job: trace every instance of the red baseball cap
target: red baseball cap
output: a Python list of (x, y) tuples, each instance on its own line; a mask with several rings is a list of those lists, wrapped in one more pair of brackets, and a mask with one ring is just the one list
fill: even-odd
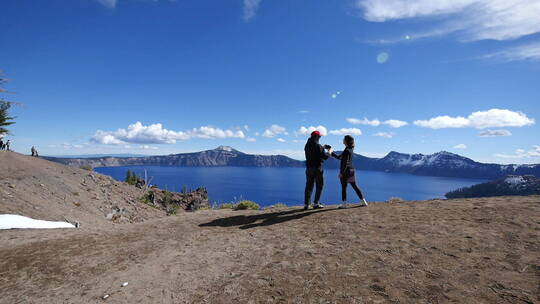
[(322, 136), (320, 132), (317, 130), (316, 130), (312, 132), (311, 135), (312, 136), (316, 135), (320, 137)]

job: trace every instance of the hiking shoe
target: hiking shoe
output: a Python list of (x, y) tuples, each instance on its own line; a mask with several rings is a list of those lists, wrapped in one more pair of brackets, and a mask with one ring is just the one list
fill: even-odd
[(324, 205), (320, 204), (315, 204), (313, 207), (313, 209), (320, 209), (324, 208)]
[(363, 200), (361, 203), (361, 206), (363, 206), (367, 207), (368, 205), (367, 201), (364, 199)]
[(309, 209), (309, 205), (304, 205), (303, 210), (305, 211)]
[(343, 203), (337, 208), (342, 209), (347, 209), (348, 207), (349, 206), (345, 203)]

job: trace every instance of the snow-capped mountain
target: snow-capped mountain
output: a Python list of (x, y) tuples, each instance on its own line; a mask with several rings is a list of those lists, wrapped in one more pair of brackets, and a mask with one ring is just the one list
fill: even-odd
[(444, 151), (428, 155), (420, 154), (406, 154), (393, 151), (384, 157), (379, 159), (364, 160), (358, 157), (354, 164), (359, 168), (390, 172), (408, 173), (418, 175), (456, 177), (489, 179), (493, 179), (512, 174), (528, 174), (540, 176), (540, 165), (511, 165), (489, 164), (481, 163), (465, 157), (452, 153)]
[(540, 194), (540, 178), (530, 175), (509, 175), (509, 176), (493, 181), (479, 184), (464, 188), (459, 189), (446, 193), (446, 198), (486, 197), (497, 196), (520, 195), (536, 195)]

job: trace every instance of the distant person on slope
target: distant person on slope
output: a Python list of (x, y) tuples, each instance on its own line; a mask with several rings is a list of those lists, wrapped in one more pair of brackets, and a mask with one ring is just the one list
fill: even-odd
[(314, 185), (316, 183), (316, 190), (313, 207), (315, 209), (323, 208), (324, 207), (320, 202), (324, 182), (323, 175), (323, 170), (322, 166), (324, 161), (329, 157), (324, 148), (332, 149), (329, 145), (324, 147), (319, 144), (319, 140), (321, 137), (320, 131), (313, 131), (304, 148), (306, 160), (306, 181), (304, 203), (304, 210), (308, 210)]
[(31, 152), (32, 156), (38, 157), (38, 153), (36, 148), (33, 146), (32, 145)]
[(0, 150), (4, 150), (4, 143), (2, 139), (0, 139)]
[(10, 151), (10, 140), (7, 140), (6, 144), (5, 142), (5, 149), (8, 151)]
[(353, 163), (353, 152), (355, 145), (353, 136), (346, 135), (343, 140), (345, 147), (344, 151), (339, 155), (331, 151), (332, 156), (340, 160), (340, 169), (339, 178), (341, 183), (342, 193), (342, 204), (339, 208), (347, 208), (347, 185), (350, 184), (362, 202), (362, 206), (368, 206), (368, 204), (359, 188), (356, 184), (355, 175), (355, 169)]

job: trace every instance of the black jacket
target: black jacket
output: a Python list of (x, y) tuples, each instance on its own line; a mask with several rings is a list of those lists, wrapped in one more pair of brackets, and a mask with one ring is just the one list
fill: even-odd
[(323, 165), (324, 160), (328, 159), (329, 156), (325, 153), (323, 146), (318, 143), (318, 141), (313, 138), (309, 138), (304, 148), (306, 160), (306, 168), (322, 168), (322, 163)]
[(340, 160), (340, 173), (344, 173), (346, 169), (354, 169), (353, 158), (353, 148), (347, 148), (340, 154), (342, 155), (337, 155), (336, 153), (332, 152), (332, 156)]

